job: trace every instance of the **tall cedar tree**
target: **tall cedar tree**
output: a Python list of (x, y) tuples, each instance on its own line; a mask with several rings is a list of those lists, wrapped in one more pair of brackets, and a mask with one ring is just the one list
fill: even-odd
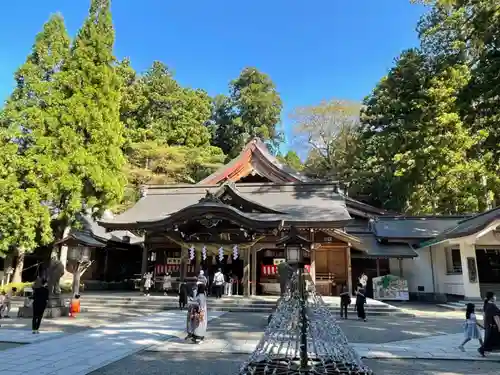
[(18, 256), (13, 281), (20, 282), (24, 261), (24, 253), (32, 251), (38, 246), (49, 243), (52, 239), (51, 216), (49, 204), (39, 204), (48, 200), (50, 193), (40, 177), (43, 171), (32, 153), (40, 140), (37, 136), (44, 125), (51, 121), (47, 109), (51, 104), (54, 87), (54, 76), (57, 75), (63, 62), (69, 54), (70, 40), (65, 27), (63, 19), (60, 15), (53, 15), (36, 37), (31, 54), (15, 74), (16, 87), (7, 102), (1, 119), (0, 138), (2, 152), (0, 154), (0, 223), (0, 254), (15, 250)]
[(237, 155), (248, 141), (252, 138), (258, 136), (268, 144), (272, 150), (276, 152), (283, 138), (279, 128), (282, 106), (282, 101), (271, 78), (255, 68), (245, 68), (235, 80), (231, 81), (229, 98), (222, 96), (216, 97), (213, 104), (212, 119), (212, 131), (214, 135), (213, 144), (221, 148), (231, 158)]
[(77, 213), (91, 209), (96, 216), (100, 214), (108, 207), (120, 201), (126, 182), (123, 171), (124, 159), (121, 148), (123, 143), (123, 126), (119, 116), (121, 80), (116, 71), (113, 53), (114, 35), (109, 0), (92, 0), (88, 16), (74, 41), (68, 58), (63, 64), (61, 73), (56, 76), (58, 96), (52, 107), (51, 120), (44, 129), (40, 129), (39, 141), (34, 153), (40, 157), (39, 163), (46, 166), (45, 177), (50, 186), (52, 194), (52, 202), (58, 216), (56, 237), (61, 237), (67, 227), (73, 223)]

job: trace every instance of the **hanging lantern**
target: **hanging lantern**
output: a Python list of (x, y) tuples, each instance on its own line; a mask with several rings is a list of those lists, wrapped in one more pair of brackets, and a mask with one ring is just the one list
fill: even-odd
[(212, 265), (216, 265), (217, 263), (215, 254), (213, 257), (212, 255)]
[(220, 247), (219, 250), (219, 260), (222, 261), (223, 261), (224, 257), (224, 252), (223, 247)]
[(233, 258), (235, 261), (238, 257), (239, 256), (238, 251), (238, 246), (236, 245), (234, 245), (233, 250)]
[(202, 259), (205, 260), (206, 260), (207, 256), (207, 250), (205, 246), (203, 246), (202, 251)]
[(194, 246), (191, 246), (189, 249), (189, 259), (192, 261), (195, 257), (195, 250)]
[(227, 264), (232, 264), (232, 258), (230, 255), (227, 260)]

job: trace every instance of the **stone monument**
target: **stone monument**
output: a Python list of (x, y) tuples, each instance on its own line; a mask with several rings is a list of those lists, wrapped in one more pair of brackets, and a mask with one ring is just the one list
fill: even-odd
[[(61, 278), (64, 274), (65, 268), (62, 262), (60, 262), (57, 258), (53, 257), (50, 262), (49, 266), (46, 271), (47, 279), (47, 286), (49, 290), (49, 300), (44, 315), (45, 318), (52, 318), (69, 315), (69, 301), (64, 300), (61, 294), (60, 281)], [(24, 306), (19, 308), (18, 317), (29, 318), (33, 316), (33, 310), (31, 305), (29, 306)]]

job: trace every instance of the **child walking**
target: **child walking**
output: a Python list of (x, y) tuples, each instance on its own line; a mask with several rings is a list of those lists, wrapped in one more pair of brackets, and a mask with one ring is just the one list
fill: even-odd
[(475, 313), (475, 305), (469, 302), (466, 306), (466, 320), (464, 324), (464, 334), (465, 338), (463, 342), (459, 347), (460, 350), (465, 352), (464, 345), (470, 341), (474, 339), (479, 341), (479, 342), (482, 347), (483, 343), (482, 338), (478, 327), (485, 328), (478, 323)]

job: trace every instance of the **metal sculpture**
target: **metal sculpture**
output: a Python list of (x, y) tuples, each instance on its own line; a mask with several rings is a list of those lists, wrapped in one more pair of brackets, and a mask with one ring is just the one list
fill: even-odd
[(373, 375), (372, 371), (362, 363), (361, 359), (349, 344), (345, 335), (336, 322), (334, 315), (326, 305), (320, 295), (316, 293), (314, 283), (309, 279), (307, 291), (304, 278), (301, 269), (291, 276), (286, 293), (278, 301), (276, 310), (273, 314), (262, 338), (249, 360), (242, 365), (239, 375), (310, 375), (317, 374), (327, 375), (340, 374), (363, 375)]

